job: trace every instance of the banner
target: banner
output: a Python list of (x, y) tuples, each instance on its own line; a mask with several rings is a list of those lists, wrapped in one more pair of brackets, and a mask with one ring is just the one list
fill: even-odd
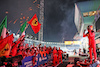
[(53, 55), (52, 54), (48, 54), (47, 57), (48, 57), (48, 61), (52, 61), (53, 59)]
[(38, 55), (38, 60), (37, 64), (38, 66), (42, 64), (44, 64), (48, 62), (48, 60), (47, 53), (45, 57), (43, 55), (43, 59), (39, 53)]
[(38, 56), (33, 56), (25, 57), (22, 61), (22, 65), (19, 67), (36, 67), (42, 65), (40, 64), (44, 64), (53, 59), (50, 58), (53, 56), (50, 54), (48, 55), (46, 54), (45, 58), (44, 55), (42, 59), (41, 54), (36, 55)]
[(33, 56), (28, 56), (30, 57), (26, 57), (22, 60), (22, 64), (21, 67), (30, 67), (34, 64), (32, 64), (32, 60)]

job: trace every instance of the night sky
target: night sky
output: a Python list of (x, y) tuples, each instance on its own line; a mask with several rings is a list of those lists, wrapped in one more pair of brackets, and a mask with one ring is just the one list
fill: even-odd
[[(78, 2), (86, 1), (90, 1), (88, 0), (45, 0), (44, 13), (44, 35), (43, 33), (44, 37), (44, 41), (60, 42), (62, 42), (63, 38), (65, 40), (73, 40), (74, 35), (76, 34), (77, 30), (74, 23), (74, 13), (75, 9), (74, 4)], [(8, 22), (7, 27), (8, 25), (7, 29), (11, 30), (11, 32), (16, 33), (17, 33), (17, 32), (20, 28), (20, 27), (26, 20), (29, 21), (36, 12), (38, 18), (39, 20), (39, 6), (40, 0), (0, 0), (0, 24), (1, 22), (6, 15), (7, 15)], [(26, 31), (26, 34), (30, 34), (36, 37), (38, 36), (36, 33), (35, 35), (31, 28), (31, 27), (30, 25)]]

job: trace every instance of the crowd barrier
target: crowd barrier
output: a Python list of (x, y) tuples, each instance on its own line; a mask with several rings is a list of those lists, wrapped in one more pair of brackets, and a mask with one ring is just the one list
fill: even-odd
[(36, 67), (46, 63), (51, 60), (52, 60), (52, 54), (47, 55), (47, 53), (45, 57), (43, 55), (43, 59), (39, 53), (37, 56), (33, 56), (25, 57), (22, 61), (22, 65), (19, 66), (22, 67)]

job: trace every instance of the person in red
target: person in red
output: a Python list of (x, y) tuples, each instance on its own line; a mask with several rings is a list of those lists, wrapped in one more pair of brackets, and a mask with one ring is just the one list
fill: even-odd
[(46, 53), (49, 54), (49, 48), (47, 46), (46, 51)]
[(29, 48), (28, 42), (26, 45), (25, 43), (25, 49)]
[[(93, 30), (93, 26), (91, 25), (90, 25), (87, 27), (88, 33), (85, 34), (85, 30), (84, 29), (83, 36), (84, 37), (86, 37), (87, 35), (89, 42), (89, 47), (90, 59), (90, 63), (92, 63), (92, 51), (93, 51), (94, 55), (94, 60), (96, 63), (97, 59), (96, 47), (95, 40), (95, 34)], [(92, 49), (93, 49), (93, 50), (92, 50)]]
[(19, 42), (14, 42), (14, 46), (13, 44), (10, 54), (11, 56), (12, 54), (12, 57), (16, 56), (17, 52), (18, 43), (19, 45), (21, 41), (17, 41)]
[(12, 44), (12, 48), (10, 54), (12, 57), (16, 56), (17, 54), (18, 45), (21, 43), (23, 43), (24, 39), (23, 37), (23, 39), (19, 39)]
[(60, 48), (59, 46), (58, 55), (58, 63), (61, 58), (61, 63), (63, 63), (62, 60), (62, 54), (63, 52)]
[(57, 56), (57, 52), (56, 47), (54, 47), (53, 54), (53, 64), (55, 67), (57, 61), (58, 64)]

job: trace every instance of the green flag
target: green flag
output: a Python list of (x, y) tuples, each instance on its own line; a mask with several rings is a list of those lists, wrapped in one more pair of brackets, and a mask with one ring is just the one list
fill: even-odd
[(21, 26), (20, 30), (22, 34), (25, 29), (27, 22), (27, 21)]
[(5, 16), (5, 17), (1, 23), (0, 26), (0, 35), (1, 37), (2, 30), (5, 24), (5, 28), (7, 28), (7, 16)]

